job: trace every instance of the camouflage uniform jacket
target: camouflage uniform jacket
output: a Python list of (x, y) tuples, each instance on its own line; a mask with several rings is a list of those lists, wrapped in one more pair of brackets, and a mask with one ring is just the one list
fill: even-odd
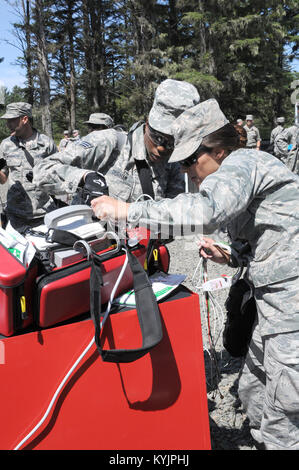
[(86, 136), (76, 141), (70, 141), (64, 150), (53, 155), (45, 161), (41, 161), (34, 169), (34, 182), (41, 188), (48, 193), (57, 195), (62, 194), (71, 194), (75, 193), (80, 183), (83, 176), (87, 170), (92, 171), (98, 171), (105, 174), (114, 163), (119, 154), (121, 148), (124, 143), (123, 137), (124, 133), (111, 129), (101, 130), (93, 131)]
[(288, 147), (292, 142), (292, 138), (293, 138), (292, 134), (289, 129), (290, 128), (286, 128), (276, 136), (274, 146), (274, 153), (277, 158), (278, 158), (289, 167), (288, 162), (289, 152)]
[(246, 147), (249, 148), (256, 148), (257, 142), (262, 140), (261, 139), (260, 134), (258, 128), (254, 126), (253, 126), (249, 128), (246, 124), (244, 127), (247, 133), (247, 142)]
[(0, 149), (0, 158), (6, 159), (6, 165), (2, 171), (9, 177), (8, 181), (9, 185), (7, 195), (7, 205), (6, 209), (8, 216), (16, 216), (28, 221), (41, 216), (53, 206), (53, 202), (48, 195), (36, 186), (32, 181), (32, 170), (39, 162), (44, 161), (52, 154), (56, 152), (57, 148), (52, 139), (45, 135), (40, 133), (34, 129), (36, 134), (32, 140), (26, 144), (20, 139), (14, 136), (8, 137), (1, 142)]
[(295, 127), (295, 128), (292, 135), (292, 147), (289, 153), (289, 155), (287, 163), (288, 168), (296, 174), (299, 175), (299, 126), (292, 126)]
[(68, 144), (69, 143), (69, 139), (64, 138), (62, 139), (61, 140), (58, 147), (58, 151), (62, 151)]
[(226, 225), (232, 242), (239, 240), (249, 243), (251, 252), (248, 258), (247, 269), (248, 277), (255, 289), (256, 299), (267, 295), (267, 285), (289, 280), (297, 277), (297, 288), (289, 292), (287, 308), (278, 290), (276, 297), (279, 307), (279, 313), (274, 310), (269, 313), (265, 306), (261, 308), (260, 326), (262, 335), (298, 330), (299, 320), (298, 284), (299, 260), (299, 206), (298, 202), (299, 178), (287, 169), (285, 165), (270, 154), (260, 151), (241, 149), (230, 154), (223, 162), (217, 171), (205, 178), (197, 194), (182, 194), (171, 200), (167, 199), (155, 202), (151, 201), (137, 202), (129, 205), (128, 223), (148, 224), (167, 223), (174, 225), (193, 225), (193, 230), (199, 233), (212, 234), (220, 225)]
[(279, 133), (280, 134), (284, 129), (284, 127), (280, 125), (276, 126), (271, 132), (270, 139), (270, 143), (274, 143), (275, 139)]
[[(276, 141), (280, 135), (281, 134), (283, 133), (285, 129), (283, 126), (279, 125), (273, 129), (270, 136), (270, 144), (273, 144), (273, 154), (278, 158), (279, 158), (280, 151), (279, 153), (279, 148), (277, 145)], [(286, 150), (287, 152), (287, 147)]]
[(146, 162), (150, 170), (154, 196), (156, 200), (167, 197), (172, 198), (185, 191), (185, 186), (184, 177), (180, 170), (180, 166), (176, 163), (167, 163), (164, 161), (150, 162), (147, 156), (147, 151), (144, 142), (144, 123), (135, 123), (130, 130), (126, 143), (114, 167), (109, 170), (105, 176), (109, 187), (109, 194), (114, 197), (130, 202), (134, 201), (143, 194), (143, 193), (135, 161), (137, 160)]

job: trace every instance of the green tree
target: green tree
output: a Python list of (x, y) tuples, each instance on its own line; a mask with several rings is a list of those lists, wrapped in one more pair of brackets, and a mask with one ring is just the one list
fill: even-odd
[(132, 1), (122, 2), (123, 20), (123, 26), (126, 37), (126, 66), (123, 70), (119, 90), (120, 97), (117, 101), (118, 108), (121, 109), (124, 121), (131, 124), (135, 121), (146, 118), (152, 104), (154, 92), (157, 85), (164, 76), (159, 63), (161, 55), (158, 45), (158, 21), (160, 9), (156, 2), (151, 0), (130, 0)]
[(292, 61), (298, 57), (298, 6), (295, 0), (123, 0), (62, 0), (58, 2), (49, 0), (8, 0), (19, 7), (19, 22), (15, 24), (21, 51), (20, 59), (27, 72), (26, 101), (33, 101), (35, 111), (44, 121), (41, 125), (44, 130), (49, 117), (46, 112), (50, 109), (55, 135), (60, 136), (63, 129), (77, 127), (84, 133), (83, 122), (91, 112), (106, 112), (128, 127), (135, 121), (146, 118), (153, 101), (155, 89), (164, 78), (171, 78), (190, 81), (198, 88), (202, 100), (215, 97), (230, 120), (243, 117), (249, 112), (267, 135), (277, 115), (282, 113), (292, 124), (293, 112), (290, 96), (292, 92), (290, 85), (296, 76), (291, 70)]

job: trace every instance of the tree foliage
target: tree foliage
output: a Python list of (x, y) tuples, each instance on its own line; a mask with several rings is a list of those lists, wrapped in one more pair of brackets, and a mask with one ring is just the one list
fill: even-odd
[(39, 122), (44, 130), (50, 133), (52, 128), (57, 139), (64, 129), (77, 127), (84, 134), (84, 122), (90, 113), (98, 111), (107, 113), (114, 117), (116, 123), (122, 123), (127, 127), (137, 120), (145, 119), (151, 105), (156, 87), (165, 77), (189, 81), (197, 87), (202, 100), (215, 97), (230, 120), (244, 118), (247, 113), (254, 115), (257, 123), (267, 134), (273, 125), (276, 115), (285, 115), (290, 125), (293, 119), (293, 109), (290, 98), (291, 90), (290, 83), (298, 76), (290, 70), (292, 62), (298, 58), (298, 3), (294, 0), (283, 1), (279, 0), (159, 0), (60, 0), (15, 0), (10, 2), (18, 13), (18, 19), (14, 25), (15, 34), (21, 50), (20, 61), (26, 70), (27, 82), (23, 92), (28, 102), (32, 102)]

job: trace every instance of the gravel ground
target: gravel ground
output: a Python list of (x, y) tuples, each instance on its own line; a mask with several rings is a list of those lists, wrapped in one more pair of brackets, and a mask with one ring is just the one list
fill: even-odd
[[(232, 358), (222, 346), (222, 337), (221, 333), (215, 346), (219, 373), (217, 378), (217, 371), (215, 363), (211, 361), (209, 353), (205, 350), (204, 355), (205, 361), (208, 403), (210, 422), (210, 426), (212, 450), (256, 450), (249, 431), (248, 420), (242, 410), (237, 394), (238, 376), (242, 362), (240, 358)], [(176, 239), (167, 245), (170, 252), (170, 273), (178, 273), (187, 275), (183, 284), (190, 289), (197, 292), (192, 282), (192, 277), (199, 261), (198, 252), (195, 242)], [(208, 279), (214, 279), (224, 274), (233, 275), (236, 270), (208, 261)], [(202, 311), (202, 329), (204, 349), (209, 349), (207, 331), (204, 316)], [(222, 309), (228, 292), (227, 288), (214, 293)], [(215, 325), (214, 338), (221, 332), (221, 322)]]

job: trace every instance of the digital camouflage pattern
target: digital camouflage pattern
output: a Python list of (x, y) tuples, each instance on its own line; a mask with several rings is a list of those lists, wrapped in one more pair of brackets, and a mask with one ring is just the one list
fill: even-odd
[(248, 127), (247, 125), (246, 125), (242, 127), (246, 130), (247, 136), (247, 142), (246, 147), (249, 148), (256, 148), (258, 140), (259, 141), (261, 141), (260, 132), (259, 134), (259, 129), (255, 126)]
[(108, 115), (104, 113), (93, 113), (89, 116), (89, 120), (84, 122), (86, 124), (104, 125), (108, 128), (110, 128), (114, 126), (114, 122), (112, 118)]
[(61, 151), (67, 146), (70, 141), (68, 138), (62, 138), (60, 142), (58, 147), (58, 151)]
[(48, 193), (57, 195), (64, 194), (74, 194), (87, 171), (95, 171), (105, 174), (108, 170), (115, 162), (124, 143), (125, 133), (111, 129), (93, 131), (78, 141), (73, 142), (69, 142), (65, 150), (56, 153), (46, 160), (40, 162), (34, 169), (34, 182), (42, 189)]
[[(233, 152), (224, 160), (219, 169), (204, 180), (199, 189), (199, 193), (191, 194), (182, 194), (171, 200), (149, 201), (130, 204), (128, 222), (133, 223), (138, 221), (142, 224), (159, 223), (181, 226), (182, 222), (188, 232), (191, 226), (197, 233), (211, 234), (219, 227), (226, 227), (232, 241), (241, 240), (246, 241), (250, 244), (251, 252), (248, 262), (248, 277), (255, 287), (257, 295), (261, 297), (268, 285), (298, 276), (299, 268), (299, 207), (298, 200), (299, 178), (288, 170), (284, 164), (271, 155), (261, 151), (241, 149)], [(260, 317), (260, 330), (262, 335), (298, 329), (299, 311), (298, 292), (290, 297), (287, 310), (285, 300), (280, 306), (281, 313), (277, 315), (269, 314), (261, 300)], [(280, 304), (279, 295), (276, 302)]]
[[(298, 146), (297, 141), (298, 131), (298, 127), (294, 125), (288, 128), (285, 128), (282, 132), (278, 134), (275, 140), (275, 156), (281, 160), (290, 170), (298, 174), (298, 151), (297, 153)], [(289, 150), (289, 145), (291, 145), (291, 150)]]
[[(247, 355), (240, 376), (238, 390), (238, 394), (242, 402), (243, 407), (249, 420), (252, 434), (257, 441), (264, 444), (267, 450), (299, 450), (298, 432), (299, 426), (299, 417), (298, 413), (299, 407), (298, 379), (299, 375), (299, 331), (261, 337), (258, 324), (256, 323)], [(282, 283), (273, 285), (273, 290), (277, 287), (282, 292), (296, 289), (296, 282), (298, 290), (298, 278), (287, 282), (287, 287)]]
[(49, 156), (57, 151), (56, 145), (49, 137), (34, 130), (35, 134), (34, 138), (26, 143), (14, 136), (8, 137), (1, 142), (0, 149), (0, 158), (6, 159), (6, 165), (2, 171), (8, 176), (9, 186), (7, 194), (7, 204), (6, 211), (9, 218), (17, 217), (30, 223), (32, 219), (43, 216), (53, 205), (52, 201), (47, 194), (37, 187), (32, 181), (32, 165), (35, 166), (40, 162), (46, 160)]
[(27, 116), (31, 118), (32, 116), (32, 105), (28, 103), (24, 102), (15, 102), (7, 105), (5, 114), (0, 117), (2, 119), (12, 119), (23, 116)]
[(276, 126), (271, 132), (270, 139), (270, 143), (273, 143), (276, 136), (284, 130), (284, 126), (280, 124)]
[(274, 149), (273, 152), (275, 155), (276, 156), (277, 149), (276, 147), (275, 140), (279, 134), (285, 130), (284, 126), (279, 124), (271, 131), (270, 138), (270, 144), (272, 144), (274, 145)]
[[(137, 202), (129, 206), (128, 223), (150, 226), (167, 224), (176, 225), (186, 224), (187, 234), (191, 224), (194, 231), (203, 234), (212, 234), (218, 227), (226, 227), (233, 243), (239, 241), (250, 243), (251, 253), (247, 259), (247, 276), (253, 288), (257, 306), (258, 322), (240, 379), (239, 395), (250, 420), (250, 424), (260, 436), (261, 441), (267, 449), (299, 449), (299, 363), (298, 359), (299, 339), (298, 329), (299, 323), (299, 206), (298, 202), (299, 188), (299, 178), (287, 169), (283, 163), (271, 155), (261, 151), (241, 149), (231, 153), (223, 162), (217, 171), (204, 179), (197, 194), (182, 194), (171, 200)], [(255, 338), (260, 337), (259, 344)]]
[[(82, 139), (75, 147), (68, 144), (67, 148), (36, 167), (34, 171), (34, 181), (42, 188), (52, 194), (75, 193), (87, 170), (100, 172), (106, 176), (110, 195), (114, 195), (125, 201), (133, 201), (143, 194), (135, 164), (135, 159), (146, 161), (151, 171), (154, 194), (156, 198), (175, 196), (184, 190), (184, 178), (177, 165), (170, 165), (164, 162), (151, 163), (148, 159), (144, 142), (143, 126), (135, 131), (131, 130), (132, 140), (127, 139), (124, 147), (120, 146), (120, 140), (126, 135), (122, 132), (118, 132), (113, 129), (92, 132)], [(199, 102), (200, 98), (196, 88), (189, 83), (175, 80), (167, 79), (160, 84), (157, 88), (153, 105), (149, 115), (149, 123), (155, 129), (166, 134), (170, 131), (171, 125), (179, 114), (189, 107)], [(133, 126), (134, 130), (138, 123)]]
[(200, 97), (197, 90), (194, 85), (193, 85), (188, 82), (170, 79), (166, 79), (157, 87), (153, 104), (148, 117), (149, 125), (154, 129), (165, 134), (171, 135), (171, 127), (175, 119), (185, 110), (194, 106), (200, 102)]
[(277, 133), (277, 134), (274, 141), (274, 153), (277, 158), (278, 158), (289, 167), (287, 163), (288, 163), (289, 150), (288, 149), (289, 144), (291, 144), (292, 136), (292, 134), (290, 133), (288, 128), (284, 128), (281, 132)]
[(172, 128), (172, 133), (174, 137), (175, 147), (173, 152), (168, 162), (177, 162), (185, 159), (194, 153), (197, 149), (205, 136), (219, 129), (229, 122), (219, 107), (218, 102), (214, 99), (209, 99), (183, 112), (174, 122)]
[(116, 163), (105, 175), (109, 190), (109, 195), (128, 202), (134, 201), (143, 194), (143, 192), (136, 166), (135, 160), (142, 160), (146, 162), (150, 170), (154, 195), (156, 200), (166, 197), (172, 198), (185, 191), (185, 183), (183, 175), (178, 164), (172, 164), (164, 161), (150, 162), (147, 157), (147, 153), (144, 141), (144, 124), (139, 125), (135, 124), (131, 130), (131, 139), (128, 139)]
[(293, 138), (293, 144), (289, 157), (290, 164), (289, 168), (296, 174), (299, 175), (299, 126), (296, 126), (296, 130), (294, 131)]

